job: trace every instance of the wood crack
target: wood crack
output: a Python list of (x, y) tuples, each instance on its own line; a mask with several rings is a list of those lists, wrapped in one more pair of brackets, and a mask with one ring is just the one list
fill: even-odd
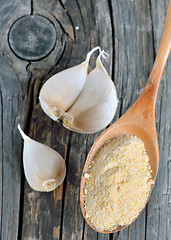
[[(110, 239), (110, 240), (118, 240), (120, 236), (120, 231), (115, 233), (115, 234), (113, 234), (113, 238)], [(115, 235), (116, 235), (116, 236)], [(115, 237), (114, 236), (115, 236)]]
[(119, 112), (119, 118), (122, 116), (123, 112), (122, 113), (123, 109), (123, 98), (121, 96), (119, 100), (120, 105)]
[(72, 37), (68, 34), (61, 22), (57, 19), (55, 15), (48, 11), (47, 12), (52, 16), (53, 16), (56, 21), (57, 21), (61, 28), (64, 34), (66, 34), (67, 38), (66, 40), (65, 38), (65, 43), (68, 38), (72, 41), (71, 42), (73, 41)]
[[(32, 63), (28, 63), (28, 64), (26, 67), (26, 72), (27, 72), (29, 77), (28, 84), (28, 88), (27, 90), (28, 94), (26, 108), (24, 120), (24, 130), (26, 133), (27, 134), (29, 133), (29, 129), (31, 120), (31, 116), (33, 111), (33, 84), (31, 83), (32, 81), (32, 74), (29, 68), (31, 64)], [(21, 173), (20, 198), (19, 216), (18, 233), (18, 240), (22, 240), (23, 226), (24, 207), (24, 202), (25, 184), (25, 179), (23, 167), (23, 160), (21, 163), (21, 170), (20, 168)], [(22, 154), (21, 152), (21, 158), (19, 159), (22, 159)]]
[[(156, 51), (154, 36), (154, 28), (153, 24), (152, 24), (151, 25), (152, 29), (151, 34), (152, 32), (152, 39), (153, 53), (153, 63), (155, 60), (156, 56), (156, 52), (155, 49)], [(152, 20), (153, 16), (152, 11), (152, 7), (151, 0), (149, 0), (149, 6), (150, 10), (149, 13), (150, 11), (150, 15), (151, 23), (152, 23)]]
[[(59, 240), (60, 240), (64, 239), (62, 238), (63, 232), (63, 222), (64, 214), (65, 198), (66, 191), (67, 181), (67, 176), (68, 170), (67, 170), (65, 179), (63, 185), (62, 203), (61, 210), (61, 215), (60, 230)], [(69, 158), (71, 145), (72, 133), (71, 131), (69, 132), (68, 141), (66, 153), (66, 169), (68, 169)]]
[(114, 24), (114, 20), (112, 8), (112, 4), (111, 0), (108, 0), (109, 11), (110, 15), (111, 26), (112, 36), (112, 64), (113, 62), (112, 67), (112, 79), (114, 83), (115, 69), (115, 33)]
[[(21, 164), (21, 178), (20, 193), (20, 203), (19, 207), (20, 205), (19, 212), (19, 217), (18, 232), (18, 240), (22, 240), (23, 227), (23, 223), (24, 207), (24, 195), (25, 183), (25, 179), (23, 167), (23, 164)], [(22, 160), (22, 156), (21, 154), (21, 158)]]
[(85, 218), (83, 221), (83, 225), (82, 236), (82, 240), (84, 240), (84, 236), (85, 228)]
[(34, 4), (33, 0), (31, 0), (31, 10), (30, 15), (33, 15), (34, 8), (33, 4)]
[(29, 68), (31, 65), (31, 63), (30, 63), (26, 66), (26, 70), (29, 76), (27, 92), (28, 93), (27, 100), (26, 108), (25, 112), (24, 125), (24, 130), (26, 133), (27, 135), (29, 132), (29, 130), (31, 119), (32, 114), (33, 110), (33, 94), (34, 80), (32, 74), (32, 73)]
[(63, 0), (59, 0), (59, 2), (68, 16), (72, 26), (74, 35), (74, 39), (76, 39), (76, 34), (74, 24), (72, 19), (67, 9), (64, 5), (62, 1)]
[(145, 209), (145, 232), (144, 237), (145, 235), (145, 240), (147, 239), (147, 225), (148, 217), (147, 219), (148, 215), (148, 202)]
[[(52, 68), (48, 71), (47, 75), (51, 75), (54, 69), (54, 66), (57, 67), (61, 61), (64, 55), (65, 51), (67, 47), (67, 44), (68, 38), (71, 39), (69, 36), (68, 34), (67, 37), (64, 41), (62, 50), (61, 50), (59, 59), (58, 60), (54, 65), (53, 68)], [(65, 64), (66, 65), (62, 67), (65, 69), (66, 68), (70, 59), (70, 57), (72, 53), (72, 49), (73, 41), (71, 40), (71, 46), (70, 55), (69, 53), (68, 58)]]

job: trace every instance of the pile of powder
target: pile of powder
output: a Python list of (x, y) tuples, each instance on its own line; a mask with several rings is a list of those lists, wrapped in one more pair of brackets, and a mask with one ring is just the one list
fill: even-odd
[(137, 217), (147, 201), (152, 184), (154, 183), (151, 177), (151, 169), (149, 163), (149, 159), (145, 149), (144, 143), (138, 137), (126, 134), (126, 135), (117, 136), (113, 139), (106, 142), (99, 150), (97, 154), (91, 163), (88, 172), (84, 175), (86, 179), (84, 193), (84, 200), (86, 216), (91, 222), (96, 229), (102, 231), (106, 230), (111, 231), (115, 229), (119, 226), (123, 226), (129, 224)]

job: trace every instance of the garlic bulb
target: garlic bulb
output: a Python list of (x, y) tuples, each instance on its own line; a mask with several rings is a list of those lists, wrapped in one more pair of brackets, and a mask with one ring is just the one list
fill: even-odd
[(104, 51), (101, 52), (97, 59), (96, 63), (96, 67), (88, 74), (86, 82), (84, 87), (80, 95), (75, 103), (71, 107), (63, 117), (63, 125), (67, 128), (74, 131), (78, 132), (87, 133), (91, 133), (96, 132), (106, 127), (112, 120), (116, 111), (118, 101), (115, 87), (113, 83), (105, 69), (102, 64), (100, 59), (102, 55), (104, 58)]
[[(118, 102), (115, 86), (101, 62), (101, 57), (105, 58), (106, 53), (102, 51), (100, 47), (96, 47), (88, 53), (85, 61), (79, 65), (68, 69), (61, 72), (55, 75), (46, 82), (41, 89), (39, 98), (41, 106), (45, 113), (49, 116), (54, 120), (62, 119), (63, 123), (63, 126), (71, 130), (82, 133), (93, 133), (98, 131), (106, 127), (110, 123), (113, 118), (115, 114)], [(96, 61), (96, 67), (92, 70), (89, 66), (89, 61), (92, 53), (98, 49), (100, 53)]]
[(19, 123), (18, 128), (18, 129), (21, 135), (24, 140), (23, 161), (25, 175), (27, 180), (29, 184), (34, 190), (39, 191), (44, 191), (48, 192), (53, 190), (60, 185), (63, 181), (65, 177), (66, 173), (66, 168), (64, 160), (60, 154), (51, 148), (45, 145), (33, 140), (26, 135), (22, 130)]
[(65, 111), (67, 111), (76, 100), (80, 94), (85, 84), (87, 75), (89, 61), (91, 56), (93, 52), (99, 49), (100, 49), (100, 47), (96, 47), (90, 51), (87, 55), (86, 60), (82, 63), (76, 66), (72, 67), (54, 75), (50, 79), (46, 81), (41, 90), (39, 98), (41, 106), (43, 110), (48, 116), (54, 120), (56, 120), (60, 119), (63, 115)]

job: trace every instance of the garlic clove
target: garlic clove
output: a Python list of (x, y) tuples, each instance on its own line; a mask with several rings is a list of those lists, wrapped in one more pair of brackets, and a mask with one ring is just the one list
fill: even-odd
[(24, 140), (23, 159), (23, 163), (25, 175), (27, 180), (29, 184), (34, 190), (39, 191), (44, 191), (48, 192), (53, 190), (60, 185), (63, 181), (65, 177), (66, 173), (66, 168), (64, 160), (60, 154), (51, 148), (45, 145), (33, 140), (26, 135), (22, 130), (19, 123), (18, 128), (18, 129), (21, 135)]
[(41, 89), (39, 98), (40, 102), (40, 104), (43, 110), (48, 116), (54, 120), (57, 120), (63, 117), (64, 112), (68, 110), (76, 100), (80, 94), (85, 84), (88, 70), (88, 66), (90, 58), (93, 52), (100, 49), (100, 48), (101, 47), (97, 46), (88, 53), (85, 61), (82, 63), (76, 66), (72, 67), (54, 75), (48, 80), (45, 83)]
[(67, 112), (68, 113), (64, 113), (63, 119), (63, 123), (64, 127), (77, 132), (84, 133), (91, 133), (96, 132), (106, 127), (112, 120), (115, 114), (118, 103), (118, 101), (115, 87), (113, 82), (106, 71), (101, 62), (101, 56), (105, 57), (104, 55), (104, 51), (101, 52), (97, 59), (95, 69), (90, 72), (87, 77), (87, 80), (84, 87), (82, 92), (77, 100)]

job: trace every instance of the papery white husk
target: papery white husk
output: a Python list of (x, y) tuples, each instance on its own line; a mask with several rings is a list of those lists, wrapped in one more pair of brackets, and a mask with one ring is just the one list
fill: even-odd
[(23, 159), (23, 163), (25, 175), (27, 180), (29, 184), (34, 190), (39, 191), (46, 191), (48, 192), (53, 190), (60, 185), (63, 181), (65, 177), (66, 173), (66, 168), (64, 160), (60, 154), (51, 148), (45, 145), (33, 140), (26, 135), (21, 129), (19, 124), (18, 128), (24, 140)]
[(90, 51), (87, 55), (86, 60), (82, 63), (78, 65), (65, 70), (56, 74), (46, 81), (42, 88), (40, 92), (39, 101), (40, 99), (40, 104), (43, 110), (48, 116), (54, 120), (58, 120), (58, 119), (62, 118), (63, 114), (69, 109), (76, 100), (80, 94), (85, 84), (87, 75), (89, 60), (92, 53), (97, 50), (101, 48), (100, 47), (96, 47)]
[(115, 114), (118, 102), (116, 91), (114, 84), (103, 66), (100, 60), (102, 53), (97, 58), (95, 69), (88, 74), (86, 82), (84, 87), (78, 99), (64, 115), (63, 118), (63, 123), (64, 127), (77, 132), (84, 133), (91, 133), (96, 132), (106, 127), (112, 120)]

